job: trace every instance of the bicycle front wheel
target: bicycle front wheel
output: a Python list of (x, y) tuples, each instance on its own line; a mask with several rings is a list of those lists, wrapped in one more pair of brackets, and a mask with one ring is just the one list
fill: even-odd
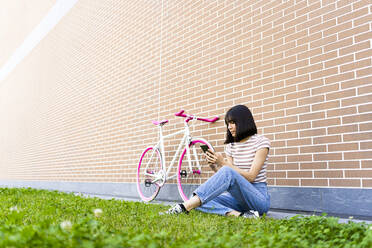
[(153, 147), (149, 147), (142, 153), (137, 170), (137, 190), (141, 199), (146, 202), (148, 202), (152, 200), (156, 197), (159, 192), (160, 188), (159, 184), (156, 180), (159, 175), (162, 171), (162, 163), (161, 156), (159, 150), (153, 148)]
[(207, 145), (210, 150), (214, 151), (213, 147), (209, 143), (203, 139), (198, 139), (191, 142), (189, 146), (190, 152), (190, 161), (187, 155), (186, 147), (180, 157), (177, 173), (177, 180), (179, 193), (182, 199), (185, 201), (192, 197), (194, 190), (214, 173), (212, 169), (208, 165), (205, 154), (200, 146), (203, 145)]

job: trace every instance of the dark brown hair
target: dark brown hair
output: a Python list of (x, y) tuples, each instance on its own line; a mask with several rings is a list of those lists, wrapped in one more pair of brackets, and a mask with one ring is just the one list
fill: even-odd
[(255, 134), (257, 134), (257, 129), (253, 116), (251, 112), (246, 106), (242, 105), (238, 105), (233, 107), (229, 110), (228, 111), (225, 116), (225, 123), (228, 128), (228, 124), (230, 122), (234, 122), (236, 126), (236, 133), (235, 138), (234, 138), (227, 127), (227, 129), (225, 144), (236, 142), (238, 142), (246, 138)]

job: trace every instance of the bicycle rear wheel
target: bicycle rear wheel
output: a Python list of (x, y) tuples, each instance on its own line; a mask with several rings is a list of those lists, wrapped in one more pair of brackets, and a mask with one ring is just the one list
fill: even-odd
[(159, 184), (155, 181), (155, 177), (159, 175), (162, 171), (162, 163), (161, 156), (158, 150), (154, 150), (153, 147), (149, 147), (142, 153), (137, 170), (137, 190), (141, 199), (146, 202), (148, 202), (152, 200), (156, 197), (159, 192), (160, 188)]
[(195, 189), (202, 183), (211, 176), (214, 172), (210, 168), (207, 162), (205, 154), (200, 146), (203, 145), (207, 145), (210, 150), (214, 151), (213, 147), (209, 143), (203, 139), (193, 140), (189, 145), (190, 149), (191, 169), (189, 163), (186, 147), (180, 157), (179, 164), (177, 170), (177, 181), (179, 193), (182, 199), (186, 201), (191, 197)]

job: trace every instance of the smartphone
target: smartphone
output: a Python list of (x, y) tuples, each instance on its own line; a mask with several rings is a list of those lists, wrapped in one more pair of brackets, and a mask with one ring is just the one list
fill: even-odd
[(205, 151), (206, 153), (209, 148), (207, 145), (200, 145), (200, 146), (205, 154)]

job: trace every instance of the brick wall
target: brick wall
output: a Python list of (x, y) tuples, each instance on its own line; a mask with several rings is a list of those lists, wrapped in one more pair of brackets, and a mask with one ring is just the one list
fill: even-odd
[[(79, 0), (73, 8), (47, 36), (0, 84), (0, 179), (17, 180), (94, 182), (134, 182), (136, 165), (143, 149), (156, 140), (156, 128), (150, 122), (156, 119), (169, 119), (170, 123), (165, 126), (166, 134), (182, 128), (182, 120), (172, 115), (181, 109), (205, 117), (220, 116), (222, 120), (214, 124), (197, 123), (192, 134), (208, 139), (219, 151), (223, 151), (225, 129), (223, 119), (225, 112), (233, 105), (245, 104), (252, 110), (260, 132), (272, 140), (268, 170), (269, 184), (273, 186), (351, 187), (364, 188), (372, 187), (372, 86), (371, 71), (372, 7), (369, 1), (166, 1), (103, 1)], [(13, 32), (22, 28), (22, 19), (14, 12), (19, 21), (13, 30), (0, 31), (9, 39), (0, 39), (1, 61), (10, 54), (19, 38)], [(176, 150), (176, 140), (169, 140), (165, 147), (170, 151)], [(46, 11), (54, 1), (39, 1)], [(39, 11), (32, 16), (37, 20)]]

